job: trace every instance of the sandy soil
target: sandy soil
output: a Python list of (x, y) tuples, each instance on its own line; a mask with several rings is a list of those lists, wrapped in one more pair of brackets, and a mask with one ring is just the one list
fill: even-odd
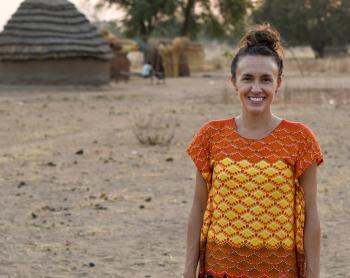
[[(134, 80), (128, 84), (120, 83), (113, 86), (98, 89), (84, 88), (20, 88), (0, 87), (0, 164), (1, 168), (0, 181), (1, 190), (0, 203), (0, 277), (180, 277), (184, 263), (186, 222), (193, 195), (195, 169), (185, 150), (195, 132), (206, 120), (230, 117), (239, 113), (238, 99), (234, 97), (225, 75), (217, 73), (205, 78), (201, 76), (179, 79), (169, 79), (165, 85), (152, 85), (146, 80)], [(349, 166), (350, 152), (349, 105), (350, 83), (343, 78), (334, 76), (331, 84), (342, 84), (342, 88), (310, 89), (312, 84), (321, 84), (313, 80), (291, 78), (286, 80), (288, 90), (280, 96), (274, 107), (275, 113), (285, 118), (304, 122), (313, 129), (319, 140), (325, 156), (325, 163), (319, 170), (319, 202), (322, 225), (322, 277), (350, 277), (350, 209), (348, 204), (350, 199)], [(174, 141), (168, 146), (149, 146), (140, 144), (133, 133), (136, 120), (147, 118), (150, 112), (163, 117), (176, 127)], [(305, 93), (300, 85), (302, 81), (311, 84)], [(298, 90), (293, 91), (293, 83)]]

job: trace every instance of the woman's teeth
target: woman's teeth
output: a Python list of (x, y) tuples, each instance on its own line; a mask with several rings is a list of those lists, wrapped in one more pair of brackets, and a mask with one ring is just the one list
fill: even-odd
[(248, 97), (248, 99), (253, 101), (258, 102), (263, 101), (264, 98), (262, 97)]

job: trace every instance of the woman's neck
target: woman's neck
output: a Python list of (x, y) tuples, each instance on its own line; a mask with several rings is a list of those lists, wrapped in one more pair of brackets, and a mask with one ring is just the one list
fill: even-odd
[(237, 119), (240, 123), (241, 127), (244, 127), (245, 129), (252, 130), (263, 130), (270, 127), (275, 125), (275, 124), (278, 120), (279, 119), (275, 116), (269, 111), (269, 113), (261, 114), (254, 114), (246, 113), (242, 110), (242, 114), (237, 117), (239, 119)]

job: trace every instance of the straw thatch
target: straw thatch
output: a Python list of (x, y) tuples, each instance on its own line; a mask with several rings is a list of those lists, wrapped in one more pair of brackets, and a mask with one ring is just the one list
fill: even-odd
[(188, 64), (190, 69), (190, 72), (196, 72), (203, 71), (205, 62), (205, 54), (203, 46), (199, 43), (194, 42), (190, 42), (190, 43), (187, 49)]
[(83, 14), (79, 12), (73, 4), (66, 0), (26, 0), (21, 4), (19, 8), (6, 25), (3, 32), (0, 35), (0, 60), (5, 61), (34, 60), (53, 59), (76, 58), (94, 58), (104, 60), (110, 60), (113, 56), (108, 44), (104, 41), (98, 31), (86, 18)]
[(178, 37), (171, 41), (161, 41), (159, 48), (164, 62), (166, 75), (170, 77), (185, 76), (190, 76), (190, 72), (195, 72), (203, 70), (205, 57), (204, 50), (200, 43), (192, 42), (188, 38), (184, 37)]

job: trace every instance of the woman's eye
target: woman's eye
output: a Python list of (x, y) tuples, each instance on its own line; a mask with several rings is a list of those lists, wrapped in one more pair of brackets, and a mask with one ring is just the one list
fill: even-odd
[(266, 83), (271, 82), (271, 79), (267, 78), (262, 80), (265, 84)]
[(249, 77), (243, 77), (243, 81), (250, 81), (252, 79)]

